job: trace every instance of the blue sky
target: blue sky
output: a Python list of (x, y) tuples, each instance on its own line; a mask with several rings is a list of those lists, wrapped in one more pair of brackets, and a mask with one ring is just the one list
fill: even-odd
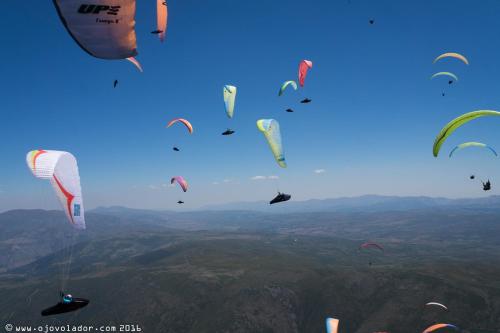
[[(0, 24), (1, 59), (0, 150), (0, 209), (57, 207), (57, 200), (39, 199), (50, 191), (49, 184), (33, 178), (25, 164), (25, 152), (38, 148), (70, 151), (78, 158), (86, 208), (111, 205), (164, 209), (176, 208), (176, 200), (185, 200), (187, 208), (232, 201), (270, 199), (279, 187), (298, 200), (368, 194), (474, 197), (485, 195), (478, 184), (467, 179), (470, 172), (493, 180), (493, 195), (500, 162), (485, 151), (463, 151), (450, 160), (446, 155), (455, 145), (465, 141), (483, 141), (500, 150), (499, 119), (481, 119), (462, 128), (446, 143), (439, 159), (432, 158), (432, 143), (439, 129), (455, 116), (478, 109), (500, 110), (500, 52), (499, 1), (416, 0), (274, 1), (169, 1), (169, 23), (166, 42), (162, 44), (149, 32), (155, 29), (155, 1), (140, 1), (137, 8), (138, 58), (146, 71), (141, 75), (127, 61), (106, 61), (93, 58), (81, 50), (65, 31), (50, 1), (13, 2)], [(258, 118), (273, 118), (280, 121), (288, 168), (279, 169), (255, 123)], [(308, 75), (305, 88), (278, 98), (277, 92), (282, 81), (296, 79), (299, 60), (310, 59), (315, 64)], [(221, 94), (224, 83), (238, 86), (235, 115), (232, 121), (226, 118)], [(470, 67), (452, 59), (432, 64), (434, 57), (449, 50), (467, 55)], [(165, 125), (172, 117), (189, 118), (196, 130), (190, 137), (181, 126), (167, 129)], [(192, 186), (187, 194), (166, 185), (172, 175), (183, 175)], [(436, 71), (450, 71), (459, 75), (459, 82), (449, 86), (446, 79), (428, 80)], [(279, 176), (279, 180), (251, 180), (255, 176)], [(237, 132), (229, 138), (220, 135), (229, 126)], [(307, 106), (297, 103), (306, 96), (314, 101)], [(173, 144), (183, 149), (179, 154), (171, 150)], [(121, 82), (116, 90), (111, 87), (115, 78)], [(289, 106), (297, 111), (291, 114), (284, 111)]]

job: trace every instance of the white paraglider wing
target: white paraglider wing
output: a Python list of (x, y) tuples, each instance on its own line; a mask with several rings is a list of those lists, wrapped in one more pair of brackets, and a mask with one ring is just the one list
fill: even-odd
[(124, 59), (137, 56), (136, 45), (135, 20), (136, 0), (94, 0), (90, 2), (83, 2), (79, 0), (54, 0), (57, 11), (62, 21), (69, 33), (80, 47), (94, 57), (105, 59)]
[(70, 153), (61, 151), (41, 150), (35, 150), (27, 153), (27, 163), (34, 176), (41, 179), (50, 180), (53, 187), (71, 224), (78, 229), (85, 229), (85, 225), (84, 210), (82, 198), (80, 180), (76, 158)]

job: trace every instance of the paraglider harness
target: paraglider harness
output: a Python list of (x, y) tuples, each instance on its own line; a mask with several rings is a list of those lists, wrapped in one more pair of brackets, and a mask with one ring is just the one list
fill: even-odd
[(491, 190), (491, 184), (489, 180), (485, 183), (483, 181), (482, 185), (483, 183), (483, 190), (486, 191)]

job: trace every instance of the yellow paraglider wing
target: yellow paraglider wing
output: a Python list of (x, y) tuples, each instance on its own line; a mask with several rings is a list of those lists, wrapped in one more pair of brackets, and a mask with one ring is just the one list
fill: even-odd
[(489, 110), (479, 110), (464, 114), (454, 119), (444, 126), (435, 139), (433, 147), (433, 153), (434, 157), (438, 156), (440, 149), (445, 140), (458, 128), (468, 122), (477, 118), (487, 116), (500, 116), (500, 112)]
[(223, 95), (225, 106), (226, 113), (229, 118), (232, 118), (234, 113), (235, 97), (236, 99), (237, 88), (234, 86), (229, 85), (225, 85), (223, 89)]
[(272, 119), (261, 119), (257, 121), (257, 126), (260, 131), (264, 134), (267, 141), (276, 160), (280, 167), (286, 168), (286, 163), (282, 145), (282, 141), (281, 136), (279, 124), (276, 120)]

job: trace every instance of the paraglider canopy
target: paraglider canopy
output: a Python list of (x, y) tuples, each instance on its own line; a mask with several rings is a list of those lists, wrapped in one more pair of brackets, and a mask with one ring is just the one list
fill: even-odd
[(444, 305), (440, 303), (436, 302), (429, 302), (424, 305), (429, 306), (435, 306), (440, 307), (446, 310), (448, 310), (448, 308)]
[[(458, 81), (458, 77), (454, 74), (450, 72), (437, 72), (431, 76), (431, 79), (433, 79), (440, 76), (447, 76), (452, 78), (456, 81)], [(453, 81), (448, 81), (451, 82)]]
[(165, 38), (165, 34), (167, 26), (167, 22), (168, 12), (167, 5), (165, 0), (157, 0), (157, 30), (152, 33), (157, 33), (161, 42), (163, 42)]
[(278, 95), (280, 96), (284, 93), (285, 89), (289, 86), (293, 87), (294, 90), (297, 90), (297, 85), (295, 81), (291, 80), (287, 81), (285, 81), (280, 88)]
[(474, 147), (486, 148), (490, 150), (495, 156), (498, 156), (497, 152), (491, 147), (483, 143), (477, 142), (466, 142), (459, 145), (458, 145), (450, 152), (449, 157), (451, 158), (453, 155), (455, 151), (460, 150), (465, 148)]
[(282, 144), (280, 129), (279, 123), (273, 119), (261, 119), (257, 121), (257, 128), (264, 134), (275, 159), (281, 168), (286, 168), (286, 163), (284, 154)]
[(338, 333), (339, 320), (334, 318), (327, 318), (326, 321), (326, 327), (327, 333)]
[(452, 328), (456, 330), (458, 330), (458, 327), (454, 325), (450, 324), (440, 323), (431, 326), (424, 330), (423, 333), (428, 333), (433, 332), (439, 329), (444, 328)]
[(186, 180), (181, 176), (175, 176), (171, 178), (171, 184), (174, 184), (174, 182), (177, 182), (185, 193), (188, 189), (188, 184)]
[(181, 118), (176, 118), (172, 120), (167, 124), (167, 128), (170, 127), (174, 124), (178, 122), (182, 123), (187, 129), (191, 135), (193, 132), (193, 127), (189, 121), (185, 119)]
[(298, 76), (299, 84), (302, 88), (304, 85), (308, 70), (313, 67), (312, 61), (308, 60), (302, 60), (299, 64), (299, 69)]
[(488, 116), (500, 116), (500, 112), (495, 111), (491, 110), (479, 110), (464, 114), (454, 119), (444, 126), (436, 137), (434, 142), (433, 149), (433, 153), (434, 157), (438, 156), (440, 149), (442, 145), (449, 136), (458, 128), (474, 119), (481, 117)]
[(445, 53), (440, 55), (434, 59), (433, 63), (435, 63), (440, 60), (446, 58), (453, 58), (458, 59), (465, 63), (467, 66), (469, 63), (469, 62), (466, 57), (458, 53), (450, 52), (449, 53)]
[(237, 92), (237, 88), (235, 86), (229, 85), (225, 85), (223, 88), (223, 95), (225, 106), (225, 110), (228, 117), (231, 118), (233, 117), (234, 113), (235, 100)]
[(103, 59), (124, 59), (137, 56), (136, 43), (135, 22), (136, 0), (122, 0), (117, 3), (110, 0), (106, 0), (94, 1), (95, 4), (86, 4), (76, 0), (53, 0), (54, 4), (61, 19), (68, 32), (78, 45), (86, 52), (95, 57)]
[(69, 221), (74, 228), (82, 230), (86, 228), (85, 223), (83, 202), (80, 183), (80, 178), (76, 159), (70, 152), (47, 150), (33, 150), (28, 153), (26, 157), (26, 161), (29, 168), (35, 177), (50, 181), (54, 190), (56, 193)]

